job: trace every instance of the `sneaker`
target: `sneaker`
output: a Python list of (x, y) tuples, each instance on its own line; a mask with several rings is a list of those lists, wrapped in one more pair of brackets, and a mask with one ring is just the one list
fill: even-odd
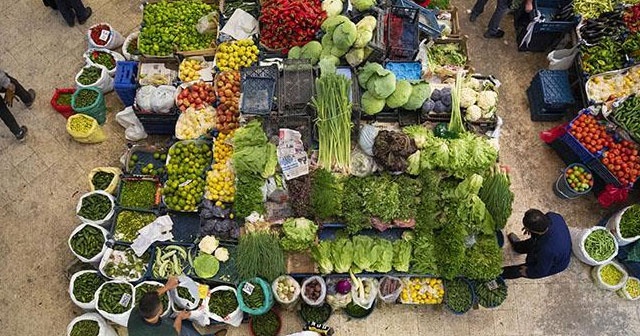
[(85, 23), (91, 16), (92, 15), (92, 11), (91, 7), (86, 7), (85, 14), (86, 12), (86, 15), (82, 20), (78, 19), (78, 23), (81, 25)]
[(498, 28), (497, 32), (492, 32), (488, 31), (483, 34), (484, 38), (494, 38), (496, 39), (504, 37), (505, 33), (503, 30), (499, 29)]
[(26, 126), (22, 126), (21, 125), (19, 133), (15, 135), (17, 140), (19, 141), (23, 141), (25, 138), (27, 134), (28, 130)]
[(472, 22), (472, 23), (476, 21), (478, 17), (479, 16), (472, 13), (469, 17), (469, 21)]
[(35, 101), (36, 96), (36, 92), (32, 89), (29, 89), (28, 92), (31, 98), (31, 102), (29, 104), (25, 104), (26, 107), (30, 109)]

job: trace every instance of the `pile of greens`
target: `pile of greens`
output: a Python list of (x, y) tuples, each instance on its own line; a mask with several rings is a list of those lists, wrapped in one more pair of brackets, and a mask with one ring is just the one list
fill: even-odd
[(619, 226), (620, 228), (620, 233), (623, 238), (632, 238), (640, 235), (640, 205), (634, 204), (624, 211), (621, 217)]
[(235, 263), (238, 273), (241, 279), (247, 279), (257, 277), (263, 278), (270, 282), (286, 272), (284, 253), (280, 245), (279, 238), (270, 232), (258, 231), (240, 236)]
[(112, 204), (110, 199), (105, 195), (96, 193), (82, 198), (81, 207), (77, 214), (82, 217), (91, 220), (101, 220), (105, 218), (112, 208)]
[(92, 302), (95, 296), (95, 293), (101, 285), (105, 282), (103, 278), (96, 272), (86, 272), (76, 277), (73, 283), (73, 297), (78, 301), (83, 303), (87, 303)]
[(473, 305), (473, 294), (472, 289), (469, 283), (463, 279), (458, 278), (445, 282), (445, 292), (444, 303), (452, 312), (460, 314), (465, 313), (471, 309)]
[(485, 204), (487, 209), (494, 219), (496, 229), (500, 230), (504, 228), (512, 211), (512, 206), (514, 199), (514, 194), (510, 190), (510, 181), (508, 175), (503, 172), (494, 170), (486, 177), (478, 195)]
[(309, 218), (312, 217), (311, 196), (311, 178), (308, 174), (297, 178), (289, 180), (286, 182), (289, 199), (294, 216), (301, 217), (305, 217)]
[(616, 251), (616, 242), (614, 236), (604, 228), (602, 229), (594, 230), (585, 238), (584, 243), (584, 249), (591, 258), (598, 262), (604, 261), (610, 258)]
[(238, 304), (236, 296), (234, 292), (230, 290), (219, 290), (211, 293), (209, 301), (209, 311), (223, 318), (227, 317), (228, 315), (232, 313), (238, 308)]
[(100, 333), (100, 327), (97, 321), (93, 320), (87, 320), (83, 320), (76, 322), (73, 326), (71, 331), (69, 335), (72, 336), (98, 336)]
[(280, 319), (272, 309), (266, 313), (262, 315), (257, 316), (253, 316), (251, 320), (251, 328), (253, 332), (256, 336), (275, 336), (281, 328), (281, 323)]
[(284, 237), (280, 241), (283, 250), (288, 251), (301, 251), (305, 250), (311, 246), (315, 239), (318, 227), (314, 222), (305, 218), (288, 218), (283, 224)]
[(73, 251), (77, 254), (87, 259), (91, 259), (101, 252), (105, 242), (105, 238), (103, 232), (99, 229), (91, 225), (86, 225), (73, 235), (70, 240), (70, 244)]
[(248, 307), (252, 309), (258, 309), (262, 307), (265, 303), (265, 294), (260, 284), (249, 281), (248, 283), (254, 286), (250, 294), (243, 290), (241, 292), (243, 303)]
[(122, 210), (117, 216), (114, 229), (114, 239), (126, 242), (133, 242), (137, 236), (140, 229), (151, 223), (157, 218), (155, 214), (150, 212), (146, 212), (126, 210)]
[(500, 279), (498, 280), (493, 280), (486, 282), (476, 282), (474, 288), (477, 298), (479, 305), (488, 308), (492, 308), (500, 306), (507, 298), (507, 287), (504, 281)]
[(119, 205), (123, 207), (141, 209), (151, 209), (156, 203), (156, 195), (158, 188), (157, 182), (152, 180), (138, 179), (126, 179), (121, 182), (119, 197)]
[(112, 173), (100, 171), (94, 174), (92, 178), (91, 182), (95, 190), (104, 190), (109, 187), (110, 184), (114, 177), (114, 174)]
[(331, 219), (340, 215), (342, 211), (342, 207), (343, 185), (339, 178), (326, 169), (318, 169), (313, 172), (311, 176), (311, 189), (310, 202), (315, 216), (320, 219)]

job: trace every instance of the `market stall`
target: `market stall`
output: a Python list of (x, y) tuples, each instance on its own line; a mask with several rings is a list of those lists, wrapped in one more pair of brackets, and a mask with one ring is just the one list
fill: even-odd
[[(104, 94), (109, 91), (106, 75), (126, 108), (116, 116), (129, 140), (141, 140), (149, 134), (166, 135), (165, 145), (136, 144), (127, 148), (123, 167), (97, 167), (90, 176), (90, 192), (80, 198), (76, 211), (81, 224), (69, 237), (69, 246), (81, 261), (92, 264), (96, 271), (74, 275), (71, 285), (72, 300), (83, 309), (96, 309), (107, 321), (125, 326), (131, 309), (140, 297), (173, 276), (180, 276), (180, 285), (163, 303), (165, 316), (186, 308), (197, 325), (225, 323), (236, 327), (247, 321), (254, 335), (277, 335), (282, 324), (279, 309), (297, 310), (305, 323), (324, 323), (338, 309), (355, 318), (365, 318), (380, 304), (442, 305), (456, 315), (479, 307), (494, 308), (506, 300), (507, 286), (501, 278), (503, 229), (510, 215), (513, 200), (508, 173), (498, 163), (497, 129), (502, 122), (497, 113), (500, 82), (494, 77), (475, 73), (470, 67), (466, 39), (459, 31), (457, 9), (441, 1), (434, 10), (403, 1), (390, 3), (325, 1), (266, 1), (255, 7), (226, 1), (224, 9), (208, 1), (182, 0), (145, 3), (141, 30), (128, 36), (121, 50), (131, 61), (121, 61), (114, 51), (90, 51), (71, 101), (73, 112), (68, 121), (69, 132), (77, 141), (96, 142), (106, 139), (99, 126), (105, 121)], [(102, 328), (101, 320), (69, 326), (73, 336), (88, 326)], [(58, 90), (51, 104), (58, 107), (72, 91)], [(105, 23), (98, 29), (112, 31)]]

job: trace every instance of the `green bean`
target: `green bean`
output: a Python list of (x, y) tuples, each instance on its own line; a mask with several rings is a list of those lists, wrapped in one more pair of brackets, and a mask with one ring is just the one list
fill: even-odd
[(246, 306), (252, 309), (256, 309), (260, 308), (264, 305), (264, 301), (265, 297), (262, 288), (259, 284), (255, 284), (250, 282), (248, 282), (255, 286), (250, 296), (246, 292), (242, 291), (242, 295), (244, 303)]
[(275, 336), (280, 329), (281, 323), (276, 313), (271, 310), (265, 314), (257, 316), (253, 316), (252, 319), (251, 326), (253, 331), (256, 336)]
[(93, 320), (81, 320), (74, 324), (70, 333), (70, 336), (98, 336), (100, 329), (98, 322)]
[(77, 95), (75, 99), (75, 108), (82, 108), (87, 107), (93, 105), (98, 98), (100, 94), (96, 91), (87, 89), (81, 89), (81, 90)]
[(615, 252), (615, 241), (614, 237), (605, 230), (603, 229), (592, 231), (586, 238), (584, 244), (584, 248), (588, 255), (596, 261), (600, 262), (609, 259)]
[(640, 235), (640, 205), (634, 204), (625, 211), (621, 217), (619, 227), (620, 225), (620, 233), (623, 238), (632, 238)]
[(227, 290), (219, 290), (211, 293), (209, 301), (209, 307), (210, 311), (219, 316), (223, 318), (234, 312), (237, 308), (238, 304), (236, 296), (233, 291)]
[(473, 296), (471, 288), (467, 282), (462, 279), (458, 278), (451, 281), (447, 281), (445, 284), (445, 303), (453, 312), (460, 313), (465, 313), (472, 307), (473, 303)]
[(177, 290), (178, 297), (182, 298), (190, 302), (194, 302), (195, 300), (194, 298), (191, 294), (188, 288), (184, 287), (178, 287)]

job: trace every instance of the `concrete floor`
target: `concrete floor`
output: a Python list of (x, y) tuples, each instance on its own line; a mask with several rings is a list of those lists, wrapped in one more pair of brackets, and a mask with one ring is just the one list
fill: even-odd
[[(44, 7), (41, 0), (0, 1), (0, 66), (27, 86), (36, 89), (38, 96), (34, 109), (28, 111), (18, 103), (11, 109), (21, 125), (27, 125), (30, 131), (25, 143), (18, 143), (5, 127), (0, 126), (0, 219), (0, 263), (5, 269), (0, 275), (0, 334), (25, 336), (46, 333), (62, 335), (69, 321), (80, 312), (69, 300), (65, 268), (74, 259), (67, 246), (68, 235), (77, 222), (74, 211), (78, 197), (88, 190), (87, 174), (93, 167), (116, 165), (126, 143), (122, 129), (115, 123), (114, 114), (123, 107), (114, 93), (107, 96), (110, 111), (105, 129), (109, 137), (108, 141), (95, 145), (81, 145), (70, 139), (65, 130), (65, 120), (50, 107), (49, 100), (55, 87), (72, 87), (74, 76), (83, 63), (82, 54), (86, 47), (86, 27), (96, 22), (108, 22), (126, 36), (142, 20), (137, 0), (85, 0), (86, 4), (93, 7), (94, 15), (85, 26), (68, 28), (58, 13)], [(474, 311), (459, 317), (430, 307), (395, 306), (379, 308), (365, 321), (349, 320), (342, 316), (335, 316), (328, 322), (341, 335), (630, 335), (640, 332), (638, 304), (624, 301), (612, 293), (596, 289), (591, 283), (589, 269), (574, 259), (566, 272), (550, 279), (509, 281), (509, 298), (499, 309)], [(511, 17), (507, 17), (502, 25), (507, 34), (504, 40), (485, 40), (481, 36), (494, 7), (493, 1), (487, 7), (487, 12), (473, 25), (468, 22), (465, 11), (473, 5), (472, 0), (453, 1), (460, 10), (462, 31), (469, 35), (471, 62), (478, 72), (496, 75), (504, 84), (500, 94), (499, 112), (505, 122), (502, 137), (501, 161), (512, 167), (513, 189), (516, 195), (513, 215), (507, 229), (519, 231), (522, 214), (530, 207), (559, 212), (564, 215), (570, 226), (591, 227), (605, 214), (592, 196), (572, 201), (558, 200), (550, 189), (562, 165), (558, 157), (538, 140), (538, 132), (555, 125), (551, 123), (531, 123), (524, 91), (535, 72), (545, 66), (545, 54), (517, 53)], [(283, 333), (299, 330), (299, 320), (293, 315), (286, 315)], [(248, 335), (247, 327), (232, 331), (229, 335)], [(511, 253), (505, 252), (508, 264), (518, 260)]]

